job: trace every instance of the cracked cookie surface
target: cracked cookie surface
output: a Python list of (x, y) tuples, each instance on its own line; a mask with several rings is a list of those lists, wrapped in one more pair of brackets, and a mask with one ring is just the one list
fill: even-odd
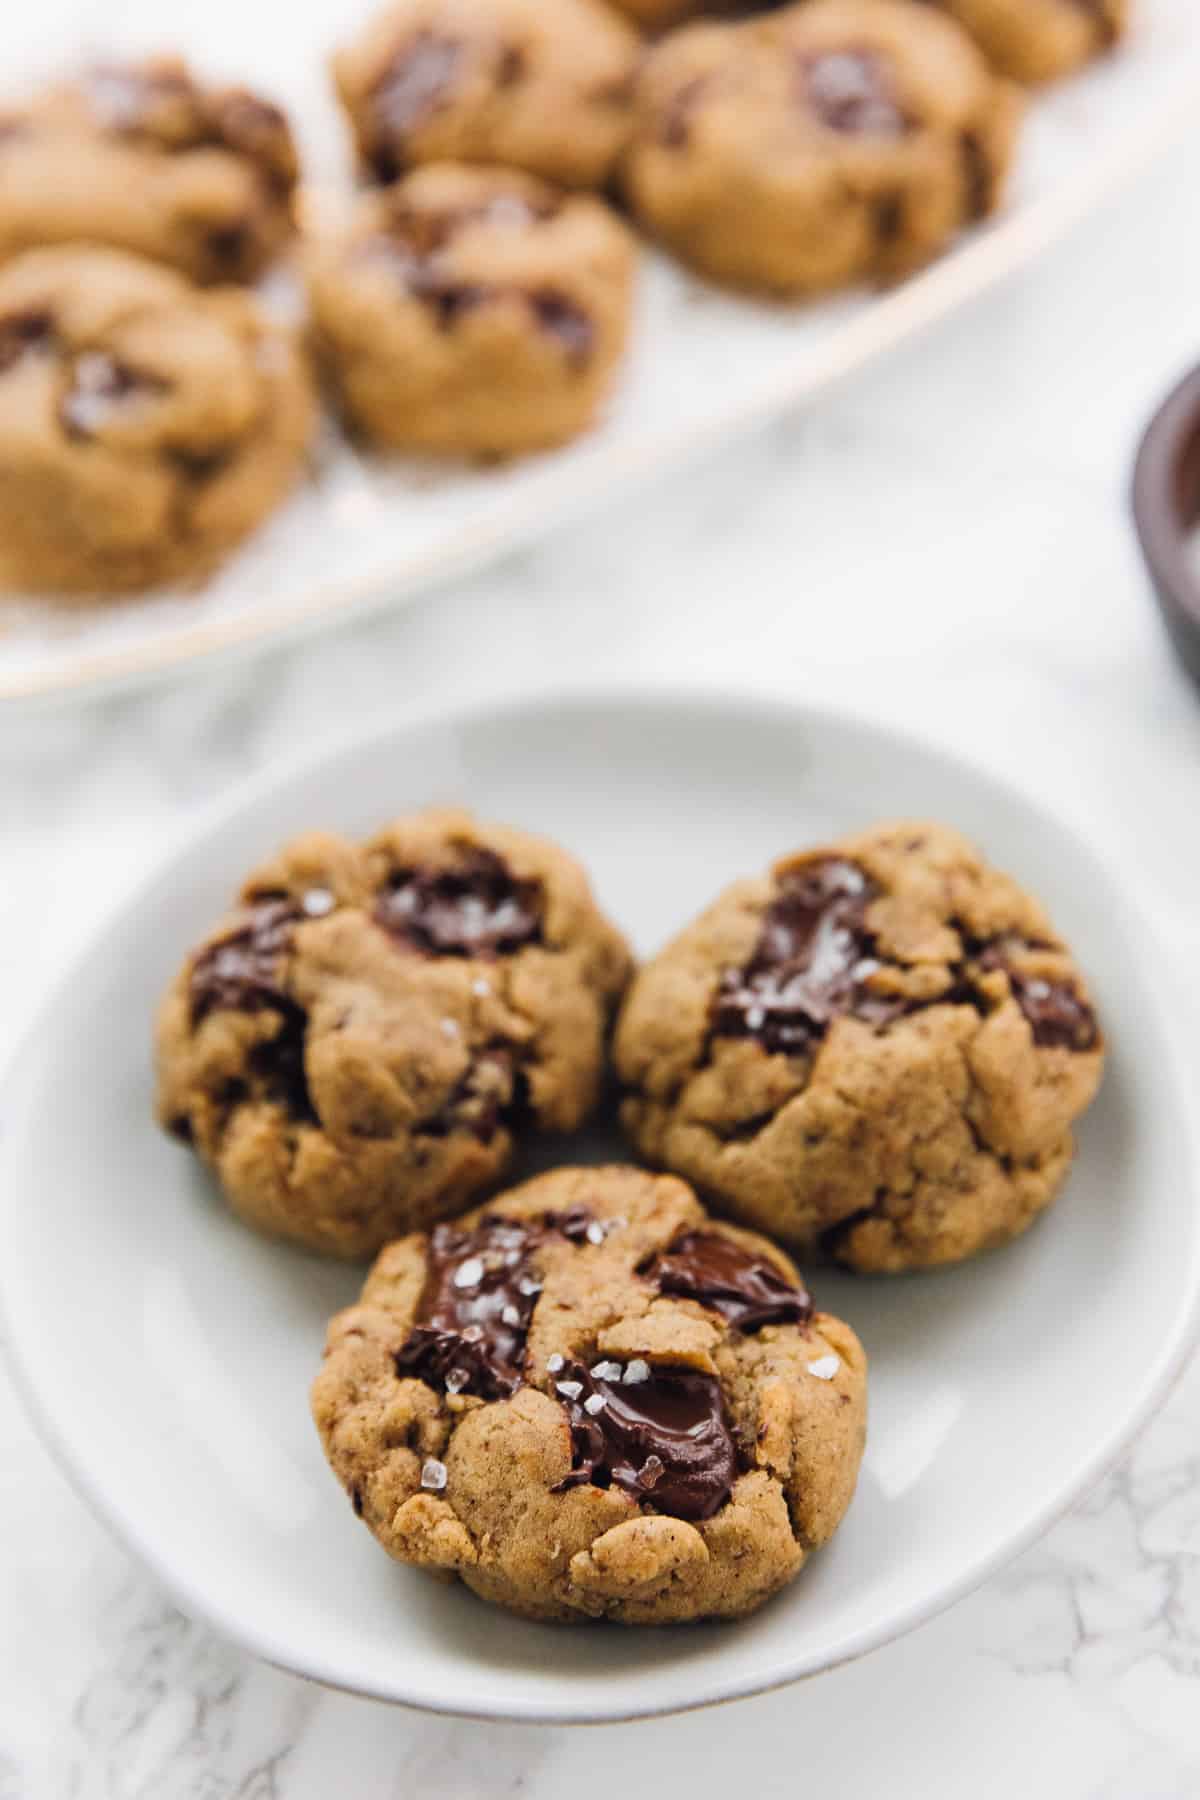
[(883, 826), (780, 862), (768, 876), (737, 882), (638, 973), (627, 996), (614, 1039), (625, 1129), (644, 1157), (693, 1181), (721, 1210), (798, 1248), (818, 1248), (855, 1270), (889, 1272), (956, 1261), (1019, 1235), (1054, 1198), (1071, 1168), (1073, 1122), (1093, 1100), (1103, 1069), (1103, 1042), (1083, 975), (1037, 902), (953, 831), (934, 824), (902, 823)]
[(115, 250), (64, 247), (28, 252), (0, 269), (0, 579), (8, 586), (82, 595), (113, 593), (203, 574), (265, 518), (301, 474), (314, 423), (314, 402), (308, 372), (290, 333), (273, 323), (255, 299), (239, 289), (197, 290), (173, 271)]
[(626, 342), (635, 262), (633, 236), (605, 203), (589, 195), (573, 195), (515, 171), (441, 164), (422, 168), (386, 189), (360, 198), (347, 229), (317, 246), (310, 263), (310, 295), (319, 348), (335, 379), (345, 413), (357, 430), (378, 445), (471, 455), (513, 454), (563, 442), (590, 424), (609, 389)]
[(242, 88), (203, 86), (179, 58), (161, 57), (140, 62), (98, 65), (73, 82), (51, 89), (25, 105), (0, 108), (0, 261), (29, 248), (72, 242), (100, 243), (169, 263), (199, 282), (249, 281), (258, 275), (293, 232), (292, 199), (297, 177), (296, 154), (286, 118), (272, 103)]
[(295, 839), (246, 880), (238, 907), (188, 959), (161, 1004), (157, 1036), (159, 1120), (211, 1164), (232, 1207), (255, 1227), (340, 1256), (370, 1255), (391, 1238), (456, 1212), (503, 1177), (522, 1143), (539, 1134), (581, 1125), (598, 1099), (610, 1015), (629, 971), (627, 946), (596, 906), (581, 865), (552, 843), (457, 812), (433, 811), (400, 819), (361, 845), (319, 833)]
[(388, 1245), (371, 1270), (359, 1302), (332, 1320), (311, 1406), (327, 1455), (355, 1510), (391, 1556), (423, 1568), (455, 1574), (479, 1596), (529, 1617), (560, 1622), (600, 1617), (638, 1625), (737, 1617), (765, 1602), (833, 1535), (853, 1495), (865, 1437), (866, 1360), (857, 1338), (844, 1322), (815, 1310), (791, 1261), (764, 1238), (710, 1220), (686, 1184), (672, 1177), (617, 1167), (561, 1169), (502, 1195), (461, 1220)]
[(994, 76), (974, 44), (954, 23), (906, 0), (817, 0), (740, 24), (696, 23), (670, 35), (647, 54), (638, 81), (634, 132), (624, 166), (625, 189), (640, 221), (686, 262), (719, 280), (781, 294), (816, 293), (859, 281), (893, 279), (927, 262), (960, 230), (998, 206), (1019, 116), (1014, 89)]
[(600, 0), (557, 0), (551, 9), (538, 0), (393, 0), (333, 62), (334, 78), (366, 171), (377, 180), (390, 181), (419, 163), (448, 160), (509, 166), (572, 188), (602, 187), (606, 182), (628, 135), (633, 70), (640, 43), (633, 28)]
[(1005, 76), (1023, 83), (1040, 83), (1066, 76), (1118, 44), (1128, 27), (1130, 9), (1129, 0), (933, 0), (970, 33), (992, 65)]

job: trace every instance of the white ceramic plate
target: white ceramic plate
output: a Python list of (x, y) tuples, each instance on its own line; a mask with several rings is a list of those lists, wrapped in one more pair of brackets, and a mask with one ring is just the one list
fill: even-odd
[[(499, 469), (477, 471), (360, 458), (330, 433), (317, 482), (286, 507), (207, 588), (73, 614), (0, 598), (0, 699), (29, 698), (92, 684), (121, 685), (188, 660), (248, 647), (268, 636), (312, 631), (354, 606), (391, 605), (434, 580), (461, 573), (572, 514), (804, 398), (947, 313), (1028, 261), (1192, 120), (1200, 81), (1200, 8), (1191, 0), (1136, 0), (1137, 29), (1120, 53), (1080, 78), (1036, 98), (1030, 111), (1009, 207), (993, 225), (969, 235), (938, 265), (887, 295), (854, 294), (808, 307), (772, 308), (733, 298), (691, 280), (661, 259), (647, 256), (634, 349), (623, 386), (605, 424), (569, 449)], [(285, 101), (303, 133), (307, 169), (323, 191), (345, 181), (347, 158), (324, 75), (323, 54), (378, 0), (294, 0), (283, 26), (277, 9), (224, 0), (165, 9), (158, 0), (45, 0), (7, 23), (4, 86), (18, 88), (42, 66), (116, 49), (180, 44), (202, 67), (256, 82)]]
[[(392, 726), (261, 783), (213, 815), (130, 899), (58, 987), (7, 1076), (0, 1143), (0, 1295), (23, 1388), (49, 1442), (85, 1495), (189, 1609), (275, 1664), (351, 1689), (438, 1710), (527, 1719), (602, 1720), (685, 1708), (764, 1689), (857, 1655), (918, 1624), (1025, 1546), (1103, 1470), (1164, 1393), (1189, 1344), (1200, 1290), (1200, 1232), (1193, 1133), (1158, 1010), (1170, 986), (1149, 932), (1101, 861), (1041, 807), (943, 753), (874, 727), (799, 707), (702, 695), (614, 692), (525, 701)], [(857, 1497), (839, 1536), (774, 1603), (742, 1625), (654, 1631), (529, 1625), (387, 1559), (354, 1516), (323, 1460), (306, 1406), (327, 1315), (355, 1294), (361, 1273), (260, 1240), (226, 1214), (193, 1161), (150, 1124), (149, 1018), (157, 995), (187, 946), (223, 907), (245, 867), (287, 834), (314, 824), (354, 832), (429, 800), (461, 802), (558, 837), (589, 863), (602, 901), (648, 953), (731, 878), (790, 848), (889, 815), (927, 814), (957, 823), (1042, 893), (1091, 973), (1112, 1044), (1111, 1071), (1082, 1132), (1079, 1164), (1063, 1201), (1020, 1244), (944, 1274), (884, 1282), (820, 1275), (819, 1300), (857, 1326), (872, 1356), (870, 1444)], [(584, 1155), (620, 1155), (619, 1143), (591, 1140)]]

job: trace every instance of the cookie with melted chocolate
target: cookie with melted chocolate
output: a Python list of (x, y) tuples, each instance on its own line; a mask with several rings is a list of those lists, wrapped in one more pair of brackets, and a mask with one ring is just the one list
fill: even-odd
[(864, 1441), (866, 1367), (859, 1341), (843, 1322), (815, 1309), (791, 1260), (763, 1238), (711, 1220), (683, 1182), (628, 1167), (561, 1169), (493, 1199), (466, 1217), (388, 1245), (374, 1264), (359, 1302), (333, 1320), (311, 1404), (327, 1455), (357, 1514), (393, 1557), (416, 1566), (454, 1574), (483, 1598), (538, 1619), (667, 1623), (747, 1614), (785, 1584), (836, 1529), (852, 1497)]
[(244, 282), (256, 278), (291, 237), (298, 159), (287, 119), (275, 104), (247, 89), (206, 84), (179, 57), (162, 56), (127, 62), (104, 62), (83, 70), (72, 80), (5, 109), (0, 133), (0, 260), (38, 247), (81, 243), (104, 245), (170, 264), (194, 280), (206, 283)]
[(600, 0), (507, 0), (390, 0), (333, 59), (334, 79), (368, 179), (388, 183), (423, 164), (447, 161), (518, 169), (568, 188), (604, 188), (628, 135), (633, 75), (639, 46), (636, 31)]
[(348, 421), (358, 434), (380, 447), (488, 457), (522, 453), (566, 441), (594, 421), (612, 386), (626, 345), (633, 289), (636, 250), (628, 228), (600, 198), (564, 191), (520, 172), (443, 163), (420, 168), (386, 189), (361, 196), (345, 228), (315, 243), (309, 261), (309, 288), (319, 347)]
[[(28, 251), (0, 267), (0, 587), (87, 599), (202, 577), (264, 520), (302, 476), (316, 420), (312, 383), (298, 344), (250, 293), (199, 291), (175, 271), (117, 250), (75, 244)], [(0, 142), (0, 216), (5, 203), (3, 146)]]
[(765, 877), (737, 883), (637, 974), (614, 1038), (625, 1128), (646, 1159), (691, 1179), (730, 1216), (861, 1271), (901, 1270), (959, 1260), (1021, 1233), (1059, 1192), (1073, 1157), (1072, 1125), (1094, 1097), (1104, 1062), (1102, 1033), (1083, 974), (1037, 901), (947, 827), (902, 822), (783, 860)]
[(644, 59), (637, 83), (634, 128), (624, 165), (625, 188), (639, 221), (681, 258), (717, 280), (783, 295), (812, 295), (861, 281), (890, 281), (930, 261), (962, 229), (994, 210), (1001, 196), (1017, 126), (1016, 92), (992, 73), (978, 49), (954, 22), (908, 0), (813, 0), (740, 23), (697, 22), (667, 35)]
[[(432, 811), (400, 819), (363, 844), (315, 833), (292, 841), (244, 883), (238, 907), (188, 958), (163, 1000), (158, 1022), (158, 1113), (163, 1124), (211, 1165), (233, 1209), (258, 1228), (340, 1256), (370, 1255), (393, 1236), (450, 1215), (502, 1178), (520, 1148), (542, 1132), (570, 1130), (585, 1121), (599, 1094), (608, 1024), (630, 966), (625, 942), (598, 910), (582, 867), (552, 843), (455, 812)], [(429, 1356), (454, 1356), (443, 1307), (429, 1316)], [(499, 1307), (522, 1310), (522, 1298), (505, 1293)]]

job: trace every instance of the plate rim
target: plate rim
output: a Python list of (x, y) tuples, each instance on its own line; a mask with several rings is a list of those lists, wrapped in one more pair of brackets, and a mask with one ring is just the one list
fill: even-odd
[[(855, 705), (742, 681), (616, 676), (515, 685), (406, 709), (399, 718), (382, 714), (289, 757), (274, 758), (248, 781), (227, 789), (196, 811), (105, 908), (84, 939), (77, 941), (25, 1021), (0, 1069), (0, 1102), (19, 1079), (20, 1063), (43, 1041), (79, 970), (113, 929), (167, 878), (173, 865), (248, 809), (304, 780), (311, 771), (407, 732), (506, 721), (554, 709), (637, 706), (649, 714), (674, 710), (751, 711), (782, 726), (849, 728), (947, 762), (1009, 802), (1035, 811), (1099, 868), (1122, 913), (1122, 933), (1132, 949), (1152, 1030), (1165, 1051), (1167, 1106), (1180, 1135), (1194, 1199), (1200, 1191), (1200, 1132), (1186, 1104), (1180, 1046), (1166, 1009), (1162, 971), (1168, 940), (1087, 828), (972, 753), (949, 744), (921, 728), (874, 717)], [(1121, 1458), (1166, 1400), (1200, 1345), (1200, 1235), (1194, 1231), (1185, 1295), (1134, 1401), (1081, 1464), (1075, 1476), (1032, 1512), (1021, 1526), (932, 1597), (902, 1604), (884, 1619), (848, 1632), (830, 1655), (810, 1654), (786, 1672), (765, 1677), (750, 1671), (728, 1683), (709, 1684), (694, 1699), (615, 1707), (515, 1699), (500, 1704), (451, 1705), (439, 1694), (401, 1694), (380, 1682), (352, 1683), (322, 1667), (319, 1656), (292, 1654), (252, 1620), (230, 1616), (160, 1552), (144, 1544), (136, 1520), (70, 1445), (70, 1431), (40, 1391), (34, 1364), (22, 1354), (13, 1324), (14, 1262), (0, 1254), (0, 1344), (15, 1390), (44, 1448), (88, 1510), (182, 1610), (227, 1641), (285, 1673), (340, 1691), (439, 1716), (543, 1725), (621, 1723), (672, 1716), (779, 1690), (871, 1654), (940, 1616), (1041, 1539)], [(0, 1248), (16, 1201), (11, 1191), (0, 1203)], [(0, 1135), (0, 1172), (12, 1154), (9, 1138)]]
[[(1169, 150), (1195, 119), (1195, 87), (1181, 78), (1171, 96), (1114, 143), (1101, 142), (1076, 176), (1023, 208), (1006, 209), (917, 274), (879, 297), (835, 332), (828, 345), (797, 359), (786, 379), (760, 381), (682, 435), (665, 428), (565, 478), (553, 497), (553, 527), (573, 523), (663, 474), (682, 469), (864, 369), (1023, 270)], [(345, 623), (413, 605), (445, 582), (467, 579), (497, 558), (543, 540), (546, 498), (536, 492), (461, 534), (458, 541), (426, 550), (402, 571), (372, 573), (344, 583), (328, 582), (269, 609), (182, 627), (156, 642), (91, 654), (68, 669), (0, 677), (0, 709), (52, 704), (74, 694), (91, 698), (123, 692), (195, 666), (203, 673), (266, 648), (285, 648)]]

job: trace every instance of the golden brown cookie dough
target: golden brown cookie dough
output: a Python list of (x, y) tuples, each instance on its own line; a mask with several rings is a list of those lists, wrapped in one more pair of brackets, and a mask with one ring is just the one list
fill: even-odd
[(625, 163), (626, 192), (641, 222), (684, 260), (717, 279), (781, 294), (813, 294), (858, 281), (892, 279), (929, 261), (959, 229), (991, 212), (999, 202), (1018, 120), (1015, 91), (992, 75), (978, 50), (953, 22), (907, 0), (814, 0), (744, 24), (698, 23), (670, 35), (647, 54), (638, 85), (635, 132)]
[(763, 1238), (712, 1222), (682, 1181), (616, 1167), (561, 1169), (505, 1194), (463, 1219), (389, 1245), (376, 1261), (358, 1304), (333, 1319), (311, 1402), (325, 1450), (357, 1513), (392, 1557), (459, 1578), (480, 1596), (536, 1620), (657, 1624), (740, 1616), (759, 1606), (798, 1572), (809, 1552), (831, 1538), (852, 1499), (865, 1438), (866, 1358), (848, 1325), (813, 1308), (792, 1262)]
[(768, 876), (737, 882), (636, 976), (618, 1024), (614, 1054), (625, 1094), (621, 1118), (647, 1160), (685, 1176), (725, 1211), (798, 1247), (816, 1247), (858, 1271), (895, 1271), (956, 1261), (1017, 1236), (1055, 1198), (1074, 1155), (1070, 1127), (1097, 1092), (1104, 1046), (1082, 974), (1038, 903), (951, 829), (900, 822), (780, 861)]
[(1129, 21), (1129, 0), (932, 0), (969, 31), (998, 72), (1022, 83), (1041, 83), (1065, 76), (1114, 46), (1122, 39)]
[(172, 271), (116, 251), (67, 247), (28, 252), (0, 269), (0, 585), (82, 595), (114, 593), (201, 575), (265, 518), (300, 474), (315, 418), (310, 380), (290, 334), (271, 322), (257, 302), (241, 290), (199, 291)]
[(161, 57), (137, 63), (104, 65), (21, 106), (0, 110), (0, 261), (33, 247), (83, 241), (104, 244), (166, 262), (201, 282), (249, 281), (257, 276), (290, 236), (297, 160), (287, 121), (277, 107), (242, 88), (201, 86), (179, 58)]
[(334, 56), (334, 77), (367, 170), (387, 182), (418, 163), (451, 160), (513, 166), (568, 187), (603, 186), (628, 135), (633, 71), (639, 43), (633, 28), (600, 0), (484, 0), (393, 0), (353, 43)]
[(445, 164), (422, 168), (393, 186), (361, 197), (348, 229), (317, 246), (310, 263), (310, 292), (317, 342), (352, 428), (379, 446), (476, 455), (520, 453), (563, 442), (590, 425), (610, 387), (627, 337), (635, 261), (632, 235), (604, 203), (592, 196), (568, 194), (518, 172)]
[(630, 970), (625, 942), (599, 911), (581, 866), (551, 842), (454, 811), (431, 811), (400, 819), (362, 845), (318, 833), (295, 839), (245, 881), (237, 908), (188, 959), (162, 1002), (157, 1037), (159, 1119), (212, 1166), (232, 1207), (255, 1227), (339, 1256), (367, 1256), (393, 1237), (456, 1212), (506, 1174), (518, 1149), (538, 1134), (580, 1126), (598, 1100), (610, 1015)]

